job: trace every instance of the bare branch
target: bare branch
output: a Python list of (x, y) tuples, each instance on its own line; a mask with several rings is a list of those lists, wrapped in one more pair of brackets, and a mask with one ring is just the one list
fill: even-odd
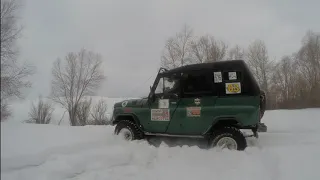
[(79, 102), (78, 107), (76, 111), (76, 115), (78, 122), (79, 125), (82, 126), (87, 125), (89, 121), (90, 112), (91, 108), (91, 104), (92, 100), (90, 97), (90, 100), (84, 100)]
[(2, 0), (1, 3), (1, 106), (5, 107), (9, 100), (13, 98), (23, 98), (22, 92), (24, 88), (29, 88), (31, 85), (30, 81), (27, 80), (28, 77), (34, 73), (34, 67), (25, 63), (21, 65), (17, 60), (19, 53), (17, 46), (17, 41), (20, 37), (22, 29), (22, 27), (18, 25), (18, 13), (21, 6), (17, 0)]
[(173, 37), (170, 37), (167, 41), (161, 57), (161, 61), (162, 67), (164, 67), (168, 69), (179, 67), (185, 65), (189, 63), (189, 59), (191, 56), (191, 52), (190, 45), (193, 34), (193, 31), (189, 26), (185, 25), (182, 30)]
[(256, 78), (259, 84), (266, 92), (267, 95), (268, 93), (269, 88), (268, 84), (270, 79), (271, 74), (272, 66), (273, 65), (268, 56), (268, 53), (267, 48), (264, 42), (260, 40), (255, 40), (249, 47), (246, 54), (248, 64), (252, 70), (254, 75)]
[(214, 37), (210, 35), (205, 35), (207, 36), (202, 36), (198, 39), (192, 42), (191, 48), (192, 54), (195, 58), (197, 61), (197, 63), (212, 62), (220, 61), (224, 59), (226, 55), (227, 47), (227, 45), (222, 41), (216, 41)]
[(22, 27), (17, 25), (19, 24), (17, 22), (18, 18), (17, 13), (21, 6), (21, 4), (19, 4), (17, 0), (5, 0), (1, 1), (1, 61), (13, 60), (16, 59), (16, 58), (18, 51), (16, 47), (15, 46), (16, 42), (20, 37), (22, 29)]
[(237, 60), (244, 59), (244, 55), (245, 53), (243, 49), (238, 45), (235, 46), (229, 50), (229, 55), (228, 59), (231, 60)]
[(92, 124), (99, 125), (107, 125), (109, 122), (109, 120), (107, 116), (107, 104), (105, 100), (101, 99), (102, 100), (99, 100), (98, 104), (95, 105), (93, 109), (93, 113), (92, 111), (91, 115), (93, 119), (93, 120)]

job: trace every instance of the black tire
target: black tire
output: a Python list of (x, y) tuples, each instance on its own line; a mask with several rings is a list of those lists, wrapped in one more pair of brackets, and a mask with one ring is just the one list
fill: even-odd
[(131, 140), (138, 140), (143, 138), (143, 134), (139, 128), (134, 122), (127, 120), (123, 120), (119, 122), (118, 122), (115, 128), (114, 134), (115, 133), (117, 136), (121, 130), (125, 128), (131, 132), (132, 138)]
[(247, 142), (245, 137), (242, 132), (238, 129), (234, 127), (223, 127), (216, 130), (214, 130), (212, 137), (209, 142), (209, 146), (212, 147), (216, 147), (218, 142), (223, 138), (226, 137), (228, 137), (232, 139), (236, 142), (237, 147), (236, 150), (241, 151), (243, 151), (247, 146)]

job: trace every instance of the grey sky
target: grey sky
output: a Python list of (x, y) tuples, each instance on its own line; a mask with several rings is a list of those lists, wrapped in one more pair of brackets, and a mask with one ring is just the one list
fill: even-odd
[[(299, 48), (302, 37), (308, 29), (319, 31), (320, 27), (319, 19), (320, 11), (316, 8), (320, 7), (320, 1), (276, 0), (259, 1), (255, 0), (197, 0), (160, 0), (156, 1), (150, 0), (136, 0), (132, 1), (110, 0), (25, 0), (22, 16), (22, 22), (25, 27), (20, 44), (22, 59), (37, 65), (37, 73), (32, 77), (33, 87), (27, 92), (28, 98), (34, 98), (39, 94), (48, 95), (50, 91), (51, 70), (52, 64), (58, 57), (64, 57), (67, 52), (79, 50), (85, 48), (103, 54), (105, 75), (109, 78), (98, 93), (103, 96), (116, 97), (139, 96), (147, 93), (159, 66), (161, 52), (167, 38), (180, 30), (185, 23), (192, 27), (196, 36), (209, 33), (231, 45), (238, 44), (245, 48), (253, 41), (258, 38), (264, 40), (268, 47), (271, 57), (279, 58), (284, 55), (290, 54)], [(151, 75), (152, 77), (148, 82), (144, 83)]]

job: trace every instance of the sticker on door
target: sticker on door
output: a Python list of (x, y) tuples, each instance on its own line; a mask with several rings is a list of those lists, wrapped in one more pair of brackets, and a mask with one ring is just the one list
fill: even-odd
[(151, 109), (151, 121), (170, 121), (170, 110), (168, 109)]
[(187, 107), (187, 117), (200, 117), (201, 115), (201, 107)]

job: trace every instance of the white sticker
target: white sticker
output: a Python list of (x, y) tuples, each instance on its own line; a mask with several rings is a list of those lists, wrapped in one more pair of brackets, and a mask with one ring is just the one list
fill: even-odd
[(129, 101), (123, 101), (122, 103), (122, 107), (126, 107), (128, 102)]
[(236, 72), (228, 72), (229, 80), (236, 80), (237, 79), (237, 75)]
[(226, 94), (237, 94), (241, 93), (241, 83), (239, 82), (235, 82), (237, 83), (228, 83), (224, 84), (226, 85)]
[(222, 73), (220, 72), (214, 72), (214, 82), (217, 83), (221, 83), (222, 81)]
[(159, 109), (164, 109), (169, 108), (169, 99), (159, 99), (158, 106)]
[(151, 121), (170, 121), (170, 113), (169, 109), (151, 109)]

